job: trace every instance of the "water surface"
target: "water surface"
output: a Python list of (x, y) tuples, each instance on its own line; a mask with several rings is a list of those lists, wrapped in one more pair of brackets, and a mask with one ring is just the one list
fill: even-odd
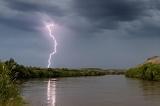
[(107, 76), (89, 77), (65, 78), (49, 79), (39, 79), (29, 80), (22, 83), (22, 87), (21, 91), (25, 98), (34, 106), (159, 106), (160, 104), (160, 83), (156, 82), (144, 81), (143, 80), (127, 78), (123, 75), (105, 75)]

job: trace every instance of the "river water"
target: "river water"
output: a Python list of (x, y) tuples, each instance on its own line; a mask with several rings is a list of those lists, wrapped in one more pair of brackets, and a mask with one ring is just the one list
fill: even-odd
[(35, 79), (24, 81), (21, 86), (21, 92), (22, 94), (30, 104), (32, 106), (160, 106), (160, 83), (156, 82), (144, 81), (143, 80), (127, 78), (123, 75), (105, 75), (107, 76), (89, 77), (77, 77), (67, 78), (45, 79)]

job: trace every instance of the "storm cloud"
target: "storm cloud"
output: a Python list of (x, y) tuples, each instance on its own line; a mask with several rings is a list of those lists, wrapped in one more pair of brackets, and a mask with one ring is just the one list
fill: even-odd
[[(10, 26), (19, 29), (27, 30), (31, 31), (36, 29), (36, 27), (38, 27), (43, 26), (42, 21), (55, 21), (56, 23), (69, 28), (72, 30), (77, 31), (80, 33), (89, 33), (93, 34), (100, 31), (105, 29), (108, 30), (116, 30), (123, 27), (126, 22), (130, 27), (134, 26), (132, 24), (133, 21), (137, 21), (141, 24), (140, 29), (142, 29), (142, 34), (145, 29), (147, 31), (151, 29), (152, 32), (153, 29), (158, 29), (156, 31), (160, 30), (158, 25), (154, 25), (154, 21), (156, 24), (158, 20), (155, 20), (155, 17), (159, 18), (159, 6), (156, 4), (160, 3), (156, 0), (152, 1), (148, 0), (111, 0), (113, 1), (107, 0), (103, 0), (99, 1), (95, 0), (90, 1), (82, 0), (70, 0), (66, 1), (62, 0), (58, 1), (44, 1), (32, 0), (34, 1), (28, 0), (22, 0), (24, 1), (16, 0), (12, 1), (8, 0), (4, 0), (1, 4), (3, 8), (2, 9), (1, 12), (2, 14), (0, 18), (2, 24)], [(50, 19), (43, 20), (40, 15), (40, 14), (44, 14), (48, 16), (49, 16)], [(150, 23), (142, 22), (143, 18), (150, 18), (146, 21), (148, 21), (152, 20), (151, 25)], [(127, 28), (122, 29), (125, 30), (130, 33), (137, 29), (133, 29), (126, 30)], [(4, 16), (4, 11), (6, 11), (4, 8), (5, 8), (9, 11)], [(9, 17), (10, 13), (14, 14), (13, 15)]]
[(50, 3), (41, 3), (37, 1), (25, 1), (16, 0), (12, 1), (8, 0), (3, 0), (5, 1), (1, 1), (1, 9), (0, 14), (1, 12), (0, 21), (1, 19), (0, 23), (6, 25), (10, 26), (10, 27), (22, 30), (31, 31), (36, 31), (37, 27), (40, 27), (44, 25), (42, 22), (43, 21), (52, 21), (50, 17), (44, 20), (42, 19), (44, 14), (45, 15), (48, 16), (48, 14), (54, 14), (52, 15), (56, 17), (56, 16), (61, 17), (65, 14), (63, 10), (56, 5), (50, 5)]
[(120, 22), (128, 22), (136, 20), (143, 16), (149, 15), (147, 13), (147, 3), (145, 2), (140, 1), (124, 0), (111, 0), (113, 1), (107, 0), (100, 1), (94, 0), (90, 1), (80, 0), (75, 0), (75, 7), (78, 12), (80, 16), (83, 16), (87, 18), (87, 20), (88, 20), (95, 25), (97, 25), (97, 28), (101, 26), (103, 27), (101, 28), (117, 28), (117, 26), (119, 23)]
[[(115, 67), (119, 68), (128, 67), (136, 65), (140, 61), (144, 61), (148, 56), (157, 55), (160, 51), (158, 48), (160, 36), (159, 34), (160, 32), (160, 0), (87, 0), (44, 0), (0, 0), (0, 27), (2, 30), (0, 33), (1, 38), (8, 39), (9, 35), (18, 43), (18, 40), (27, 39), (32, 42), (28, 45), (27, 42), (24, 42), (23, 47), (26, 43), (28, 51), (26, 53), (30, 50), (35, 54), (43, 51), (44, 54), (39, 55), (42, 61), (46, 55), (49, 51), (47, 51), (47, 42), (41, 35), (47, 32), (43, 32), (46, 24), (50, 23), (54, 23), (56, 27), (54, 30), (58, 42), (62, 42), (59, 46), (59, 53), (56, 54), (55, 61), (57, 60), (56, 67), (90, 67), (94, 66), (102, 68), (106, 68), (106, 64), (111, 68)], [(44, 66), (44, 63), (37, 63), (41, 66)], [(17, 49), (22, 48), (19, 44)], [(125, 61), (121, 63), (122, 58)], [(25, 57), (29, 57), (27, 53)], [(30, 62), (28, 59), (26, 64)], [(15, 48), (11, 46), (10, 49), (11, 49)], [(34, 36), (34, 42), (33, 40), (32, 36)], [(148, 48), (144, 46), (147, 44)], [(71, 62), (67, 62), (68, 59)]]

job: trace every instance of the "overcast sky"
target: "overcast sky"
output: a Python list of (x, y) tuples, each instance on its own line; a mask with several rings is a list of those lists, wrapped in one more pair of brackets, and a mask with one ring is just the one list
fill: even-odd
[(54, 22), (54, 26), (52, 28), (52, 33), (55, 37), (58, 43), (57, 48), (57, 52), (52, 58), (52, 62), (51, 67), (56, 67), (63, 68), (61, 67), (72, 68), (103, 68), (101, 69), (129, 68), (137, 65), (143, 62), (148, 58), (155, 55), (160, 55), (160, 0), (0, 0), (0, 60), (5, 61), (13, 57), (18, 63), (26, 66), (30, 66), (47, 67), (49, 55), (53, 50), (53, 41), (49, 35), (46, 25)]

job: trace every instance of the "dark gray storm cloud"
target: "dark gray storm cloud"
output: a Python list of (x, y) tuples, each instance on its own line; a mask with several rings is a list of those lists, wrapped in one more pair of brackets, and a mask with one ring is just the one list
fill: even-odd
[(75, 4), (74, 6), (77, 11), (78, 12), (80, 16), (82, 16), (86, 17), (88, 21), (89, 21), (94, 25), (98, 27), (96, 28), (109, 28), (113, 29), (118, 27), (119, 22), (130, 21), (136, 20), (143, 16), (149, 15), (147, 13), (148, 8), (147, 7), (147, 3), (140, 0), (139, 1), (135, 0), (100, 0), (102, 1), (96, 0), (89, 1), (83, 0), (75, 0)]
[[(61, 17), (64, 15), (65, 15), (65, 11), (58, 7), (60, 6), (48, 3), (41, 3), (37, 1), (35, 2), (28, 1), (24, 0), (25, 1), (15, 0), (12, 1), (8, 0), (3, 0), (5, 1), (1, 1), (1, 9), (0, 14), (1, 12), (0, 20), (0, 24), (2, 24), (16, 29), (30, 31), (36, 31), (38, 26), (39, 27), (43, 26), (45, 25), (41, 22), (44, 21), (40, 15), (38, 14), (46, 15), (50, 14), (56, 17), (56, 16)], [(49, 19), (45, 19), (45, 21), (49, 21), (50, 22), (52, 21), (51, 18)]]
[(15, 0), (13, 1), (7, 0), (4, 1), (8, 4), (5, 6), (7, 6), (12, 9), (14, 9), (18, 11), (24, 11), (33, 12), (31, 11), (36, 12), (42, 12), (46, 13), (51, 12), (53, 15), (58, 16), (63, 16), (65, 14), (64, 9), (63, 11), (60, 7), (59, 9), (59, 6), (53, 4), (53, 5), (48, 4), (50, 3), (46, 4), (37, 2), (39, 1), (35, 2), (28, 2), (24, 0), (25, 1)]
[(138, 25), (131, 25), (130, 27), (126, 27), (126, 30), (129, 35), (130, 33), (130, 37), (134, 38), (138, 38), (151, 37), (160, 37), (159, 32), (160, 34), (160, 26), (158, 22), (156, 22), (150, 21), (154, 19), (150, 18), (149, 20), (140, 22), (140, 21), (136, 24)]
[(149, 16), (148, 11), (149, 9), (148, 2), (144, 2), (143, 0), (94, 0), (90, 1), (82, 0), (75, 0), (74, 3), (74, 7), (77, 13), (81, 16), (85, 17), (91, 24), (93, 28), (92, 31), (97, 30), (105, 29), (114, 30), (119, 29), (120, 26), (123, 25), (123, 22), (131, 22), (135, 20), (139, 20), (140, 18), (145, 16)]
[(57, 50), (58, 53), (54, 55), (54, 65), (58, 67), (65, 67), (74, 68), (89, 67), (112, 68), (124, 68), (136, 65), (145, 60), (150, 56), (159, 55), (160, 51), (159, 47), (160, 43), (159, 41), (160, 37), (160, 0), (0, 0), (0, 46), (1, 50), (0, 55), (4, 61), (7, 58), (14, 57), (24, 64), (35, 65), (41, 66), (45, 67), (47, 63), (48, 55), (53, 49), (51, 45), (54, 44), (50, 40), (47, 35), (48, 33), (44, 26), (47, 24), (52, 22), (56, 25), (52, 30), (58, 43)]
[[(35, 20), (27, 18), (28, 17), (23, 17), (23, 18), (22, 20), (22, 16), (17, 17), (13, 18), (9, 18), (0, 16), (0, 23), (6, 26), (10, 26), (9, 27), (21, 30), (28, 31), (36, 31), (36, 27), (35, 29), (36, 25), (37, 27), (42, 25), (40, 21), (38, 20), (35, 21)], [(31, 18), (35, 18), (37, 17), (33, 17)]]
[[(132, 22), (136, 20), (141, 21), (142, 18), (147, 17), (153, 20), (153, 15), (152, 11), (160, 9), (158, 8), (160, 7), (156, 4), (160, 3), (156, 0), (151, 1), (149, 0), (88, 0), (90, 1), (82, 0), (67, 0), (67, 2), (63, 0), (59, 1), (41, 1), (35, 0), (31, 1), (23, 0), (24, 1), (16, 0), (11, 1), (9, 0), (4, 0), (2, 3), (5, 8), (10, 9), (7, 11), (14, 12), (19, 12), (12, 16), (8, 17), (8, 15), (3, 15), (3, 13), (0, 17), (0, 23), (3, 24), (19, 29), (26, 30), (30, 30), (28, 31), (34, 30), (39, 26), (44, 26), (40, 23), (43, 21), (39, 15), (37, 13), (45, 14), (46, 15), (50, 17), (50, 19), (44, 21), (55, 21), (56, 23), (69, 28), (77, 32), (82, 33), (95, 34), (93, 33), (98, 32), (105, 29), (108, 30), (116, 30), (120, 28), (127, 22), (132, 28)], [(146, 30), (148, 31), (147, 27), (149, 29), (151, 24), (151, 29), (157, 27), (156, 29), (159, 29), (159, 26), (153, 26), (152, 23), (147, 25), (146, 27), (147, 23), (145, 23), (139, 22), (142, 24), (140, 29)], [(130, 29), (126, 31), (130, 33), (137, 29)], [(159, 17), (159, 14), (155, 16)], [(123, 29), (126, 30), (127, 28)]]
[(13, 9), (15, 9), (19, 11), (38, 11), (42, 9), (42, 8), (39, 7), (41, 6), (34, 4), (33, 4), (29, 2), (20, 1), (16, 0), (13, 1), (7, 0), (4, 1), (7, 3), (7, 6)]
[[(84, 26), (79, 27), (73, 25), (74, 30), (81, 32), (85, 32), (92, 33), (92, 35), (96, 32), (98, 32), (102, 30), (123, 30), (131, 36), (139, 37), (152, 36), (159, 36), (159, 28), (160, 30), (159, 21), (160, 15), (159, 6), (156, 4), (159, 4), (160, 2), (159, 0), (99, 0), (94, 0), (90, 1), (82, 0), (74, 0), (72, 4), (73, 7), (72, 7), (77, 16), (77, 21), (81, 20), (82, 19), (78, 17), (83, 17), (84, 22), (83, 23)], [(126, 24), (127, 22), (127, 27), (125, 26)], [(88, 29), (87, 31), (84, 29)]]

